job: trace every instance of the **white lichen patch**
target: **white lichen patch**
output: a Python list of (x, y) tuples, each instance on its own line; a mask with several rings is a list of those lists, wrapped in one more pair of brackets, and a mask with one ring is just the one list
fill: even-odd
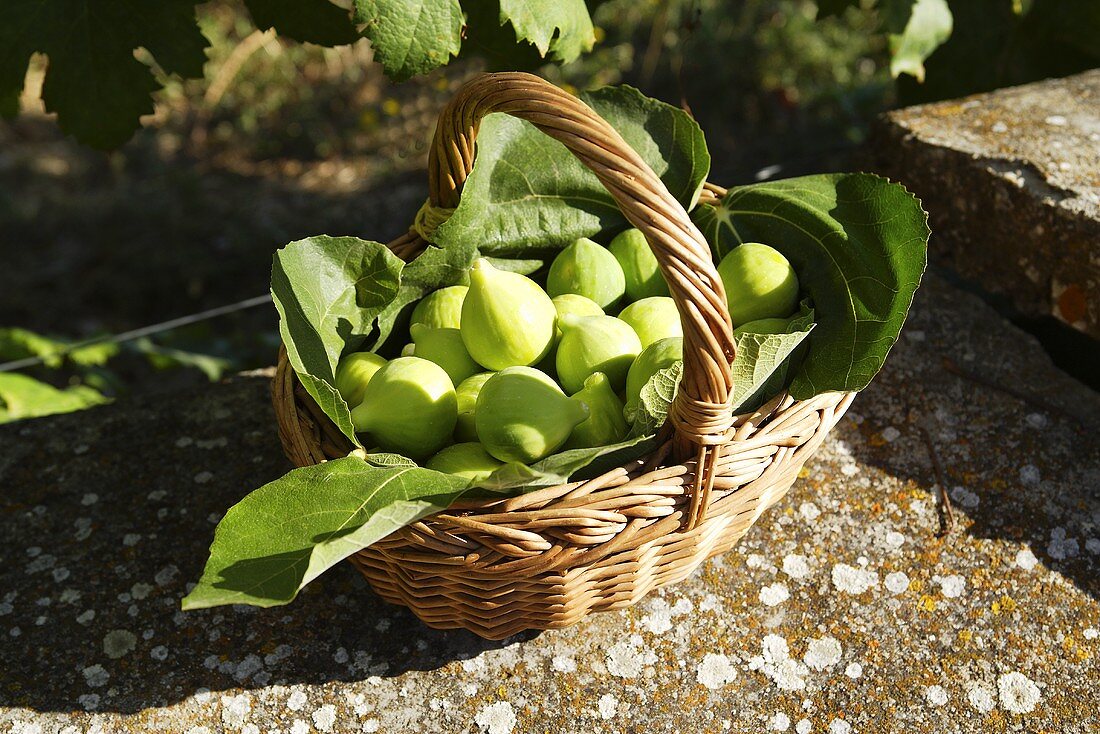
[(941, 685), (933, 685), (925, 688), (924, 693), (925, 697), (929, 704), (936, 707), (940, 707), (946, 704), (949, 699), (947, 692)]
[(791, 578), (796, 580), (803, 579), (810, 575), (811, 571), (806, 556), (798, 554), (789, 554), (783, 558), (782, 571)]
[(615, 644), (608, 650), (605, 662), (608, 672), (613, 676), (625, 678), (631, 678), (640, 675), (647, 665), (651, 665), (657, 661), (657, 656), (653, 650), (643, 647), (643, 642), (640, 636), (634, 635), (629, 640)]
[(852, 730), (851, 724), (844, 720), (839, 718), (834, 718), (830, 723), (828, 729), (829, 734), (849, 734)]
[(83, 676), (87, 685), (93, 688), (101, 687), (107, 684), (111, 676), (101, 664), (96, 664), (91, 666), (85, 667), (82, 671)]
[(113, 659), (117, 659), (122, 657), (133, 651), (136, 646), (136, 634), (127, 630), (112, 630), (104, 637), (102, 642), (103, 650), (107, 657)]
[(662, 634), (672, 629), (674, 619), (689, 614), (694, 608), (693, 602), (686, 598), (680, 598), (675, 604), (671, 605), (664, 598), (656, 598), (648, 604), (649, 613), (640, 620), (641, 626), (653, 634)]
[(1035, 568), (1038, 563), (1038, 559), (1029, 548), (1024, 548), (1017, 552), (1015, 558), (1015, 562), (1018, 567), (1024, 570), (1029, 571)]
[(336, 708), (331, 704), (325, 704), (313, 712), (311, 716), (314, 725), (319, 731), (327, 733), (332, 731), (336, 721)]
[(821, 514), (819, 509), (813, 502), (804, 502), (799, 507), (799, 513), (804, 520), (808, 522), (811, 522), (817, 519)]
[(286, 703), (287, 708), (292, 711), (301, 711), (307, 702), (307, 696), (302, 690), (294, 690), (288, 697)]
[(852, 662), (847, 665), (844, 672), (847, 677), (853, 679), (857, 679), (861, 677), (863, 673), (863, 668), (861, 664), (857, 662)]
[(799, 720), (795, 727), (796, 734), (809, 734), (812, 729), (812, 724), (809, 720), (804, 718)]
[(696, 670), (696, 681), (711, 690), (719, 690), (734, 680), (737, 675), (737, 670), (729, 657), (723, 654), (707, 653)]
[(951, 499), (963, 507), (970, 509), (976, 508), (980, 503), (980, 497), (975, 493), (962, 486), (956, 486), (951, 489), (950, 494)]
[(1031, 713), (1040, 700), (1040, 690), (1036, 684), (1021, 673), (1015, 671), (999, 676), (997, 683), (1000, 704), (1003, 709), (1012, 713), (1020, 714)]
[(1061, 560), (1078, 556), (1079, 552), (1079, 544), (1076, 538), (1068, 538), (1065, 528), (1061, 527), (1057, 527), (1051, 530), (1051, 538), (1047, 548), (1047, 552), (1050, 557), (1056, 560)]
[(617, 698), (611, 694), (606, 694), (599, 699), (597, 706), (597, 712), (601, 719), (608, 720), (612, 719), (616, 714), (619, 703)]
[(778, 731), (787, 731), (790, 726), (790, 718), (783, 712), (777, 712), (769, 719), (769, 726), (771, 730)]
[(959, 575), (952, 575), (944, 577), (935, 576), (932, 580), (938, 584), (944, 597), (949, 598), (957, 598), (961, 596), (965, 589), (966, 582), (965, 578)]
[(878, 576), (876, 572), (856, 567), (843, 563), (838, 563), (832, 569), (832, 580), (834, 587), (843, 592), (857, 595), (863, 593), (873, 587), (878, 585)]
[(971, 682), (967, 688), (967, 700), (971, 707), (980, 713), (987, 713), (995, 707), (993, 692), (988, 685), (978, 682)]
[(572, 673), (576, 671), (576, 664), (573, 657), (565, 654), (554, 655), (551, 661), (551, 666), (554, 671), (562, 673)]
[(475, 722), (480, 729), (487, 734), (511, 734), (516, 724), (516, 716), (512, 705), (505, 700), (482, 707), (475, 716)]
[(778, 605), (789, 599), (790, 595), (788, 588), (785, 584), (777, 582), (762, 588), (759, 593), (759, 598), (762, 603), (769, 607)]
[(894, 595), (902, 593), (909, 588), (910, 581), (909, 577), (903, 572), (891, 572), (884, 578), (884, 585), (889, 592)]
[(789, 691), (801, 690), (805, 688), (805, 677), (808, 673), (806, 666), (797, 660), (790, 657), (788, 643), (783, 637), (773, 634), (769, 634), (762, 640), (762, 655), (754, 657), (749, 661), (749, 669), (758, 670), (775, 683), (780, 690)]
[(224, 726), (230, 729), (239, 729), (243, 727), (251, 713), (252, 703), (249, 695), (244, 693), (234, 696), (221, 696), (221, 719)]
[(841, 660), (842, 649), (839, 641), (831, 636), (820, 638), (811, 639), (808, 644), (807, 650), (803, 657), (805, 664), (814, 670), (821, 671), (836, 665)]

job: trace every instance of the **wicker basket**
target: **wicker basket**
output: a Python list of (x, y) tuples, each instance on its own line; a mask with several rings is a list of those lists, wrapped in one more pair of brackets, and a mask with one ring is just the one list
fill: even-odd
[[(501, 639), (523, 630), (559, 628), (574, 624), (588, 613), (631, 606), (653, 589), (683, 579), (709, 557), (728, 551), (765, 509), (785, 495), (803, 465), (851, 403), (853, 393), (828, 393), (803, 402), (781, 395), (751, 415), (733, 416), (729, 401), (734, 344), (724, 291), (706, 241), (661, 181), (618, 133), (580, 100), (535, 76), (517, 73), (482, 74), (462, 87), (440, 116), (429, 158), (429, 214), (438, 217), (457, 205), (461, 188), (472, 167), (479, 121), (488, 113), (504, 112), (527, 121), (566, 146), (607, 188), (628, 220), (646, 235), (678, 306), (684, 327), (684, 378), (655, 452), (593, 479), (538, 490), (503, 500), (466, 502), (397, 531), (351, 558), (376, 592), (389, 602), (406, 605), (431, 628), (466, 628), (486, 638)], [(347, 455), (352, 447), (305, 392), (281, 349), (272, 393), (284, 451), (297, 466), (304, 466)], [(388, 247), (408, 261), (425, 247), (423, 217), (415, 227)], [(722, 190), (709, 184), (702, 193), (705, 201), (721, 195)]]

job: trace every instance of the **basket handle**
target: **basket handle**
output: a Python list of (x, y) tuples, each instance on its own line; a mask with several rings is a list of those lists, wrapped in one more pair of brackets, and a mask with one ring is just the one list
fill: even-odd
[(474, 164), (476, 137), (482, 117), (500, 111), (526, 121), (561, 143), (598, 177), (631, 225), (641, 230), (654, 253), (680, 314), (684, 333), (684, 376), (668, 418), (675, 432), (674, 447), (682, 460), (693, 456), (698, 460), (694, 489), (687, 520), (692, 527), (705, 515), (719, 455), (733, 421), (731, 406), (731, 363), (736, 353), (725, 293), (706, 241), (683, 208), (649, 166), (612, 127), (581, 100), (532, 74), (510, 72), (479, 75), (464, 85), (441, 113), (429, 155), (429, 206), (443, 210), (457, 207), (461, 189)]

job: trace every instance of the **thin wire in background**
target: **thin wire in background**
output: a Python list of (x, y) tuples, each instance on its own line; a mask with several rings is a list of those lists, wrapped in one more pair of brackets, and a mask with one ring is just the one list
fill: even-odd
[(71, 352), (89, 346), (106, 343), (122, 343), (207, 320), (224, 315), (271, 303), (271, 294), (265, 294), (235, 303), (210, 309), (193, 314), (165, 321), (117, 334), (100, 336), (74, 343), (49, 354), (15, 360), (0, 364), (0, 373), (12, 371), (34, 366), (58, 357), (62, 357)]

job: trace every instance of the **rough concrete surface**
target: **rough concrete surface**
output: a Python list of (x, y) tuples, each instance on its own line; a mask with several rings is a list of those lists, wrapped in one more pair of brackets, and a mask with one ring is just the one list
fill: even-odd
[[(489, 643), (465, 633), (429, 631), (405, 610), (380, 603), (347, 563), (320, 578), (292, 605), (266, 610), (236, 607), (181, 613), (178, 602), (200, 571), (216, 520), (243, 493), (284, 472), (263, 376), (242, 376), (216, 387), (0, 427), (0, 583), (0, 732), (19, 734), (122, 732), (489, 732), (926, 732), (1092, 732), (1100, 729), (1100, 527), (1100, 444), (1093, 421), (1100, 413), (1099, 397), (1054, 369), (1036, 344), (977, 300), (928, 277), (904, 335), (879, 379), (861, 396), (786, 499), (765, 515), (736, 550), (630, 610), (597, 615), (572, 628)], [(937, 538), (941, 520), (933, 452), (956, 508), (954, 532)]]
[(1030, 315), (1051, 315), (1095, 337), (1100, 337), (1100, 69), (1067, 78), (1051, 80), (966, 98), (897, 110), (883, 117), (872, 135), (877, 169), (904, 183), (920, 197), (931, 216), (934, 256), (988, 291), (1009, 296), (1018, 309)]

